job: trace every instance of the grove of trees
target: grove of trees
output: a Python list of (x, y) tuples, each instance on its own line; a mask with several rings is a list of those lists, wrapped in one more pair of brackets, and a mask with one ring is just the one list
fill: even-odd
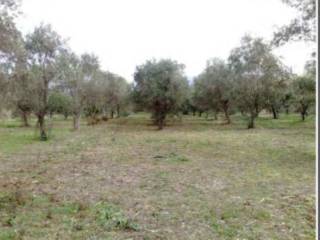
[(0, 0), (0, 108), (9, 110), (21, 116), (23, 126), (30, 126), (29, 119), (32, 115), (36, 117), (40, 140), (47, 140), (48, 134), (46, 119), (54, 114), (62, 114), (66, 118), (72, 116), (74, 130), (79, 130), (81, 118), (86, 116), (89, 124), (94, 124), (104, 119), (119, 117), (135, 109), (151, 112), (154, 124), (161, 130), (170, 114), (191, 114), (213, 113), (216, 118), (219, 113), (223, 113), (225, 124), (232, 124), (231, 115), (239, 112), (248, 119), (248, 128), (255, 128), (255, 120), (263, 110), (270, 112), (274, 119), (278, 119), (281, 112), (297, 111), (303, 121), (315, 105), (315, 63), (313, 59), (306, 63), (305, 72), (301, 77), (293, 74), (272, 51), (272, 47), (281, 45), (291, 40), (303, 40), (314, 41), (315, 1), (289, 0), (283, 1), (290, 6), (298, 9), (302, 16), (294, 19), (290, 25), (282, 27), (275, 33), (273, 41), (270, 43), (261, 38), (255, 38), (249, 35), (243, 37), (239, 46), (233, 49), (226, 60), (215, 58), (208, 60), (204, 70), (190, 82), (184, 73), (184, 65), (170, 59), (151, 59), (136, 67), (134, 74), (134, 82), (130, 85), (122, 76), (101, 69), (98, 56), (90, 53), (84, 53), (80, 56), (72, 51), (65, 40), (49, 25), (41, 24), (25, 36), (17, 29), (14, 20), (18, 13), (19, 5), (13, 0)]

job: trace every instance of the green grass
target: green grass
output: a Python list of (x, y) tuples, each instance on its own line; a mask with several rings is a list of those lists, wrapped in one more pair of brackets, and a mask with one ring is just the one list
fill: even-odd
[(240, 115), (232, 115), (233, 125), (224, 125), (222, 119), (216, 121), (198, 117), (184, 116), (182, 120), (170, 120), (166, 128), (159, 132), (150, 122), (149, 115), (141, 113), (125, 118), (114, 119), (96, 126), (87, 126), (83, 123), (79, 132), (71, 131), (71, 120), (65, 121), (58, 117), (53, 120), (53, 128), (49, 142), (39, 142), (35, 128), (21, 128), (19, 120), (0, 122), (0, 239), (198, 239), (315, 239), (315, 139), (314, 116), (309, 116), (305, 122), (301, 121), (298, 115), (281, 115), (279, 120), (274, 120), (268, 115), (262, 115), (256, 122), (257, 129), (246, 130), (246, 119)]
[(60, 231), (64, 233), (63, 236), (71, 239), (82, 236), (82, 230), (89, 234), (94, 234), (97, 232), (105, 232), (102, 236), (107, 237), (112, 236), (112, 232), (121, 231), (138, 231), (139, 227), (136, 223), (125, 215), (118, 206), (105, 202), (100, 202), (96, 204), (86, 205), (76, 202), (63, 202), (44, 196), (31, 196), (25, 192), (17, 196), (17, 192), (5, 193), (2, 192), (0, 198), (1, 217), (0, 222), (1, 226), (0, 239), (19, 239), (25, 237), (35, 239), (44, 237), (50, 234), (56, 235)]

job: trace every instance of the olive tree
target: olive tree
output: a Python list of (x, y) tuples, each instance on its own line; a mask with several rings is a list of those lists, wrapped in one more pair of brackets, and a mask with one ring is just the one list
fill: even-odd
[(236, 102), (239, 109), (248, 116), (249, 120), (248, 124), (248, 128), (255, 128), (255, 120), (258, 116), (261, 110), (266, 107), (268, 96), (268, 92), (276, 79), (278, 79), (279, 72), (282, 71), (280, 62), (277, 58), (271, 51), (271, 47), (265, 43), (261, 38), (253, 38), (247, 35), (248, 36), (242, 37), (241, 46), (232, 50), (229, 60), (230, 65), (235, 77), (235, 90)]
[(230, 111), (232, 103), (233, 97), (233, 78), (232, 73), (229, 67), (223, 60), (215, 58), (207, 62), (207, 65), (204, 71), (200, 75), (197, 81), (196, 86), (197, 86), (196, 90), (200, 92), (196, 93), (203, 99), (201, 101), (204, 106), (215, 112), (223, 112), (225, 116), (227, 125), (231, 123), (230, 115)]
[(56, 90), (52, 92), (51, 92), (48, 99), (48, 111), (50, 115), (50, 117), (52, 117), (54, 113), (61, 114), (67, 119), (71, 112), (71, 104), (72, 102), (70, 96), (62, 92)]
[(79, 57), (74, 53), (69, 50), (64, 50), (60, 55), (57, 62), (57, 67), (59, 71), (59, 76), (57, 82), (59, 90), (70, 96), (70, 111), (73, 117), (73, 129), (77, 131), (80, 127), (80, 122), (81, 116), (85, 108), (86, 104), (91, 95), (95, 96), (97, 94), (91, 92), (90, 87), (94, 82), (99, 71), (99, 62), (98, 57), (92, 54), (87, 53), (83, 54)]
[(11, 98), (10, 100), (14, 105), (21, 117), (24, 128), (30, 126), (28, 120), (29, 115), (31, 114), (35, 104), (35, 99), (32, 97), (35, 89), (34, 81), (31, 78), (28, 72), (23, 72), (25, 73), (18, 73), (14, 75), (10, 85), (13, 89), (14, 88), (11, 92)]
[(53, 82), (57, 75), (55, 65), (57, 57), (63, 46), (63, 43), (59, 35), (54, 31), (52, 29), (50, 25), (41, 25), (38, 27), (36, 27), (32, 33), (26, 36), (26, 48), (28, 55), (28, 61), (30, 76), (35, 82), (34, 96), (29, 96), (34, 98), (34, 102), (33, 111), (37, 117), (40, 131), (40, 140), (46, 140), (48, 139), (45, 123), (45, 117), (47, 113), (48, 109), (48, 101), (50, 85)]
[(207, 89), (207, 86), (209, 86), (209, 80), (206, 76), (206, 75), (202, 73), (199, 76), (195, 77), (192, 87), (192, 93), (191, 102), (192, 102), (194, 106), (196, 111), (198, 111), (200, 117), (202, 112), (208, 112), (209, 110), (213, 110), (215, 114), (215, 117), (219, 110), (215, 107), (218, 105), (213, 102), (213, 97), (211, 89)]
[(166, 116), (170, 113), (176, 113), (184, 101), (185, 100), (188, 86), (187, 80), (183, 73), (184, 65), (180, 64), (175, 61), (168, 59), (163, 59), (158, 61), (154, 60), (147, 61), (146, 63), (136, 67), (136, 70), (134, 74), (134, 96), (135, 102), (151, 113), (155, 123), (158, 127), (159, 130), (162, 129), (165, 123)]
[(289, 82), (292, 75), (288, 69), (276, 59), (274, 59), (274, 64), (272, 68), (272, 74), (271, 78), (265, 81), (265, 94), (266, 100), (265, 107), (271, 112), (274, 119), (278, 119), (280, 111), (283, 106), (288, 110), (289, 99), (290, 95)]
[(316, 80), (315, 69), (315, 63), (314, 60), (311, 64), (307, 63), (305, 67), (305, 71), (304, 75), (300, 76), (297, 76), (294, 80), (292, 84), (293, 86), (293, 91), (294, 95), (293, 96), (295, 105), (296, 105), (298, 111), (300, 112), (302, 120), (304, 121), (307, 115), (310, 108), (315, 105), (315, 95), (316, 85), (315, 78)]
[(125, 107), (128, 103), (128, 99), (130, 94), (130, 87), (124, 78), (115, 74), (106, 71), (104, 81), (101, 85), (103, 85), (105, 90), (104, 90), (103, 94), (105, 103), (105, 110), (109, 110), (111, 118), (113, 118), (115, 112), (117, 113), (117, 117), (120, 117), (120, 113), (121, 109)]
[(19, 1), (13, 0), (0, 0), (0, 108), (4, 107), (8, 108), (8, 104), (12, 103), (10, 88), (10, 80), (13, 76), (13, 72), (16, 70), (15, 65), (17, 61), (18, 54), (20, 51), (22, 36), (16, 27), (14, 20), (18, 16), (19, 12)]

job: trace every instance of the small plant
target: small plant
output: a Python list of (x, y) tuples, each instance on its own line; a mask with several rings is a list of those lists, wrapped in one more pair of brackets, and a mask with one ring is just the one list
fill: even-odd
[(127, 218), (121, 210), (117, 206), (104, 203), (98, 203), (96, 206), (97, 222), (101, 225), (106, 227), (110, 230), (114, 229), (121, 230), (130, 230), (137, 231), (139, 230), (139, 226), (130, 219)]

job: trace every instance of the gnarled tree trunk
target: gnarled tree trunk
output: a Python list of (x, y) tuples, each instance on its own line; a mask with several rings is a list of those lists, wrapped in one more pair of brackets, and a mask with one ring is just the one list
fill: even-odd
[(273, 115), (273, 119), (278, 119), (279, 115), (278, 117), (278, 113), (275, 107), (274, 107), (272, 104), (271, 109)]
[(251, 113), (249, 119), (248, 125), (248, 129), (256, 128), (255, 127), (255, 119), (257, 116), (257, 114), (255, 113)]
[(22, 111), (21, 113), (22, 123), (23, 125), (21, 126), (25, 127), (29, 127), (30, 125), (28, 121), (28, 112)]
[(227, 125), (228, 124), (232, 123), (231, 122), (230, 116), (229, 113), (229, 101), (224, 101), (222, 105), (223, 110), (225, 115)]
[(301, 104), (301, 112), (300, 110), (302, 121), (305, 121), (306, 116), (308, 115), (307, 111), (308, 109), (308, 105), (304, 104)]
[(40, 132), (40, 140), (42, 141), (46, 141), (48, 138), (46, 131), (45, 124), (45, 116), (44, 114), (40, 114), (36, 117), (38, 117), (38, 121)]
[(79, 130), (80, 128), (80, 120), (81, 114), (77, 113), (78, 114), (74, 114), (73, 117), (73, 129), (75, 130)]

